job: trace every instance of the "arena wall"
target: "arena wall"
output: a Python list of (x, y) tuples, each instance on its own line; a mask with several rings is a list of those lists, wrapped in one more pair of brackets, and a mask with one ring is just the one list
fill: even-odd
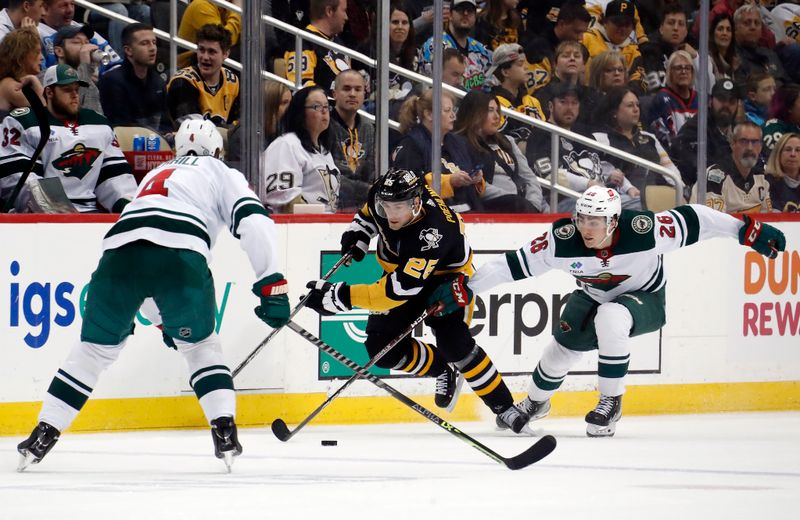
[[(800, 409), (800, 217), (766, 216), (787, 235), (788, 250), (772, 263), (731, 240), (715, 239), (666, 255), (668, 323), (661, 331), (634, 339), (625, 414), (643, 414)], [(100, 242), (114, 220), (108, 216), (2, 216), (0, 224), (0, 434), (25, 434), (35, 421), (40, 402), (56, 369), (78, 338), (86, 286), (100, 256)], [(182, 357), (162, 344), (160, 332), (138, 317), (135, 330), (118, 362), (106, 372), (72, 430), (92, 430), (195, 427), (205, 423), (191, 391)], [(552, 272), (540, 278), (499, 287), (493, 294), (480, 294), (473, 321), (473, 333), (505, 375), (513, 392), (523, 395), (529, 376), (550, 336), (552, 320), (565, 296), (577, 287), (569, 275)], [(265, 425), (280, 416), (290, 424), (307, 416), (348, 374), (287, 327), (236, 377), (240, 425)], [(212, 266), (217, 290), (218, 328), (229, 365), (233, 370), (271, 330), (254, 316), (253, 273), (236, 240), (223, 231), (214, 250)], [(277, 217), (281, 248), (277, 253), (289, 279), (291, 304), (298, 302), (307, 281), (318, 278), (338, 256), (338, 240), (349, 219), (345, 217)], [(360, 380), (315, 421), (334, 423), (413, 421), (422, 419), (369, 383)], [(554, 216), (527, 217), (523, 223), (502, 217), (468, 219), (467, 232), (479, 265), (493, 254), (517, 247), (544, 232)], [(361, 346), (366, 315), (358, 311), (322, 321), (313, 311), (302, 310), (295, 320), (359, 362), (366, 362)], [(554, 400), (553, 415), (582, 415), (596, 403), (596, 353), (586, 355)], [(431, 408), (433, 381), (384, 373), (393, 385)], [(460, 421), (481, 419), (487, 412), (467, 389), (450, 419)], [(366, 262), (338, 272), (336, 279), (367, 281), (375, 279), (377, 264)]]

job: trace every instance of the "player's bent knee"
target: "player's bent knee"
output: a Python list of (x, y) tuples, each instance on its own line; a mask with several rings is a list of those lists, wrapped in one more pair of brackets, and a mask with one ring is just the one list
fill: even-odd
[[(413, 340), (406, 336), (402, 341), (380, 358), (375, 365), (381, 368), (391, 369), (407, 361), (413, 355)], [(380, 352), (394, 339), (381, 334), (369, 334), (364, 344), (370, 359), (374, 358)]]
[(598, 336), (607, 335), (626, 337), (628, 336), (633, 326), (633, 318), (630, 312), (625, 306), (615, 302), (608, 302), (602, 304), (598, 307), (594, 322), (596, 332)]

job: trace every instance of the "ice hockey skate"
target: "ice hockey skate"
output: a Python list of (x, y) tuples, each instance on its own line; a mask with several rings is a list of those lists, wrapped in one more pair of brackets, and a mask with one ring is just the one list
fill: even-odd
[(39, 422), (32, 432), (28, 439), (19, 444), (17, 448), (20, 454), (20, 458), (17, 471), (22, 472), (31, 464), (38, 464), (52, 448), (59, 438), (60, 433), (55, 427), (43, 422)]
[(223, 459), (228, 472), (230, 472), (234, 457), (239, 456), (242, 452), (242, 447), (238, 440), (237, 428), (232, 417), (223, 416), (211, 421), (212, 438), (214, 442), (215, 454), (217, 458)]
[(436, 378), (435, 399), (435, 403), (438, 407), (442, 408), (451, 413), (457, 402), (464, 379), (463, 375), (454, 369), (448, 364), (446, 370)]
[(516, 434), (522, 433), (530, 435), (535, 433), (527, 427), (528, 418), (516, 405), (512, 405), (504, 411), (497, 414), (496, 419), (496, 425), (499, 430), (511, 429)]
[(609, 437), (613, 436), (615, 432), (616, 424), (621, 417), (621, 406), (622, 396), (609, 396), (601, 395), (598, 403), (594, 410), (590, 411), (586, 416), (587, 428), (586, 432), (588, 437)]

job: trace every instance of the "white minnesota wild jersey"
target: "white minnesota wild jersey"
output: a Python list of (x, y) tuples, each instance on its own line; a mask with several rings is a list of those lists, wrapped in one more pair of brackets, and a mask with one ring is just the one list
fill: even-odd
[(780, 41), (787, 37), (800, 43), (800, 6), (792, 4), (785, 3), (774, 7), (770, 13), (770, 17), (773, 23), (771, 27), (775, 34), (776, 40)]
[(552, 269), (558, 269), (574, 276), (588, 296), (600, 304), (612, 301), (623, 294), (637, 291), (656, 292), (665, 286), (663, 253), (707, 239), (717, 237), (737, 238), (742, 222), (736, 218), (701, 205), (690, 204), (659, 213), (623, 210), (610, 247), (600, 250), (587, 248), (571, 219), (561, 219), (554, 222), (550, 230), (537, 237), (518, 250), (498, 255), (479, 268), (468, 284), (477, 293), (484, 292), (499, 284), (541, 275)]
[[(97, 211), (97, 202), (108, 211), (119, 212), (124, 204), (132, 198), (136, 188), (136, 182), (131, 172), (131, 168), (119, 147), (113, 130), (105, 117), (91, 110), (82, 109), (75, 120), (62, 121), (49, 115), (50, 137), (32, 171), (32, 175), (59, 178), (66, 194), (79, 211)], [(40, 138), (40, 131), (36, 117), (28, 108), (19, 108), (14, 110), (3, 120), (0, 132), (0, 195), (5, 196), (15, 185), (22, 173), (26, 171)]]
[(322, 153), (311, 153), (303, 147), (300, 140), (295, 133), (291, 132), (279, 137), (271, 143), (263, 155), (262, 170), (265, 176), (265, 202), (276, 211), (289, 212), (293, 203), (324, 204), (327, 212), (336, 212), (339, 189), (339, 173), (332, 156), (327, 150)]
[(169, 248), (197, 251), (210, 261), (210, 252), (222, 227), (227, 227), (245, 250), (257, 276), (262, 277), (278, 271), (275, 256), (277, 232), (263, 205), (249, 188), (242, 173), (228, 167), (221, 161), (212, 157), (182, 156), (162, 164), (148, 173), (141, 183), (135, 199), (126, 206), (119, 219), (105, 236), (102, 246), (104, 251), (117, 248), (140, 239)]

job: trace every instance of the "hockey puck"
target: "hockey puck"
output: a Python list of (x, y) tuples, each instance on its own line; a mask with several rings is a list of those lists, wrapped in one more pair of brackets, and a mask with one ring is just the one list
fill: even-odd
[(338, 441), (334, 440), (322, 440), (321, 443), (322, 446), (336, 446), (338, 445)]

